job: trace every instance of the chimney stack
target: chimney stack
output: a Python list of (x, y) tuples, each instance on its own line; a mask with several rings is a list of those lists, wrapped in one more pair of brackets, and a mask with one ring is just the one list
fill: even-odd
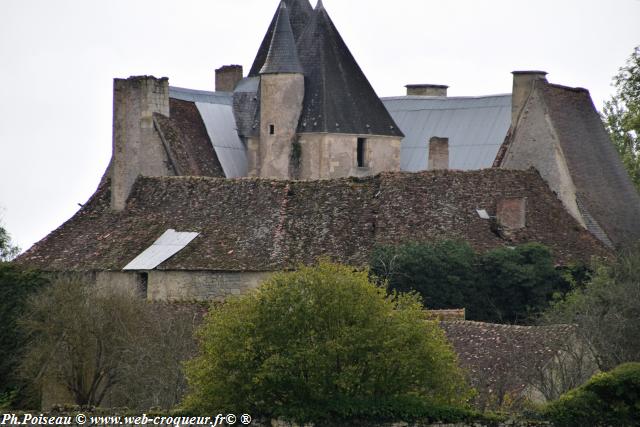
[(429, 147), (428, 170), (449, 170), (449, 138), (432, 137), (429, 142)]
[(215, 86), (215, 91), (226, 92), (233, 92), (236, 86), (243, 78), (243, 67), (240, 65), (228, 65), (215, 70), (216, 77)]
[(412, 84), (404, 86), (407, 88), (407, 96), (419, 96), (442, 97), (447, 97), (447, 91), (449, 86), (444, 85), (422, 84)]
[(512, 127), (515, 127), (519, 116), (524, 108), (527, 101), (533, 90), (536, 81), (547, 83), (546, 77), (548, 73), (541, 71), (514, 71), (513, 74), (512, 111)]
[(114, 79), (114, 88), (113, 152), (111, 176), (111, 208), (117, 211), (123, 210), (134, 183), (139, 175), (152, 176), (165, 176), (173, 174), (167, 167), (166, 151), (154, 125), (154, 114), (160, 114), (169, 117), (170, 112), (169, 101), (169, 83), (167, 78), (156, 78), (152, 76), (139, 76), (126, 79)]

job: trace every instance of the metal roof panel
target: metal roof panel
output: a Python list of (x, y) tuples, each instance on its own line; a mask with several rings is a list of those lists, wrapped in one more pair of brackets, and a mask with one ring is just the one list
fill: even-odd
[(161, 236), (148, 248), (140, 254), (126, 266), (122, 269), (126, 271), (135, 270), (152, 270), (165, 261), (183, 249), (200, 234), (196, 232), (177, 232), (173, 229), (169, 229)]

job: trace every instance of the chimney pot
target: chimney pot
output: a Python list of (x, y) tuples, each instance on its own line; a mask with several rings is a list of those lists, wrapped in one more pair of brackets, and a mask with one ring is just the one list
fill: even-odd
[(233, 92), (238, 83), (243, 79), (243, 67), (240, 65), (227, 65), (215, 70), (215, 90), (222, 92)]
[(407, 96), (420, 96), (443, 97), (447, 97), (447, 93), (449, 86), (444, 85), (424, 84), (410, 84), (405, 86), (407, 89)]

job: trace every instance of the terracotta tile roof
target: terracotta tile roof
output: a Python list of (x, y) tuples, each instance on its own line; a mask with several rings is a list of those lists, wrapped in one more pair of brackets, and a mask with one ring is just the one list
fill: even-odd
[[(607, 249), (572, 219), (536, 171), (487, 170), (468, 172), (445, 171), (416, 173), (386, 173), (373, 177), (315, 181), (275, 181), (260, 179), (224, 179), (189, 177), (139, 178), (123, 212), (113, 212), (109, 206), (110, 198), (109, 181), (105, 180), (91, 200), (71, 219), (20, 257), (18, 262), (49, 271), (120, 270), (168, 229), (196, 232), (201, 234), (183, 250), (157, 268), (168, 270), (263, 271), (294, 268), (301, 263), (310, 264), (322, 257), (357, 266), (365, 265), (375, 244), (397, 244), (409, 241), (429, 241), (443, 239), (464, 239), (480, 250), (532, 241), (537, 241), (550, 246), (559, 262), (581, 259), (587, 260), (594, 255), (608, 255)], [(498, 200), (505, 197), (527, 197), (527, 228), (514, 232), (508, 241), (500, 237), (491, 221), (482, 220), (475, 211), (479, 207), (494, 215)]]

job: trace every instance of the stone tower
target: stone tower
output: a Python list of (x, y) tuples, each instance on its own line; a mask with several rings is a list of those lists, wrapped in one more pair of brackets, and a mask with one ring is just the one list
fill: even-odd
[(287, 179), (291, 176), (289, 169), (292, 148), (296, 138), (296, 133), (304, 99), (305, 87), (303, 70), (299, 60), (297, 49), (287, 7), (283, 0), (280, 5), (275, 28), (266, 60), (260, 71), (260, 137), (258, 158), (259, 172), (260, 177)]

